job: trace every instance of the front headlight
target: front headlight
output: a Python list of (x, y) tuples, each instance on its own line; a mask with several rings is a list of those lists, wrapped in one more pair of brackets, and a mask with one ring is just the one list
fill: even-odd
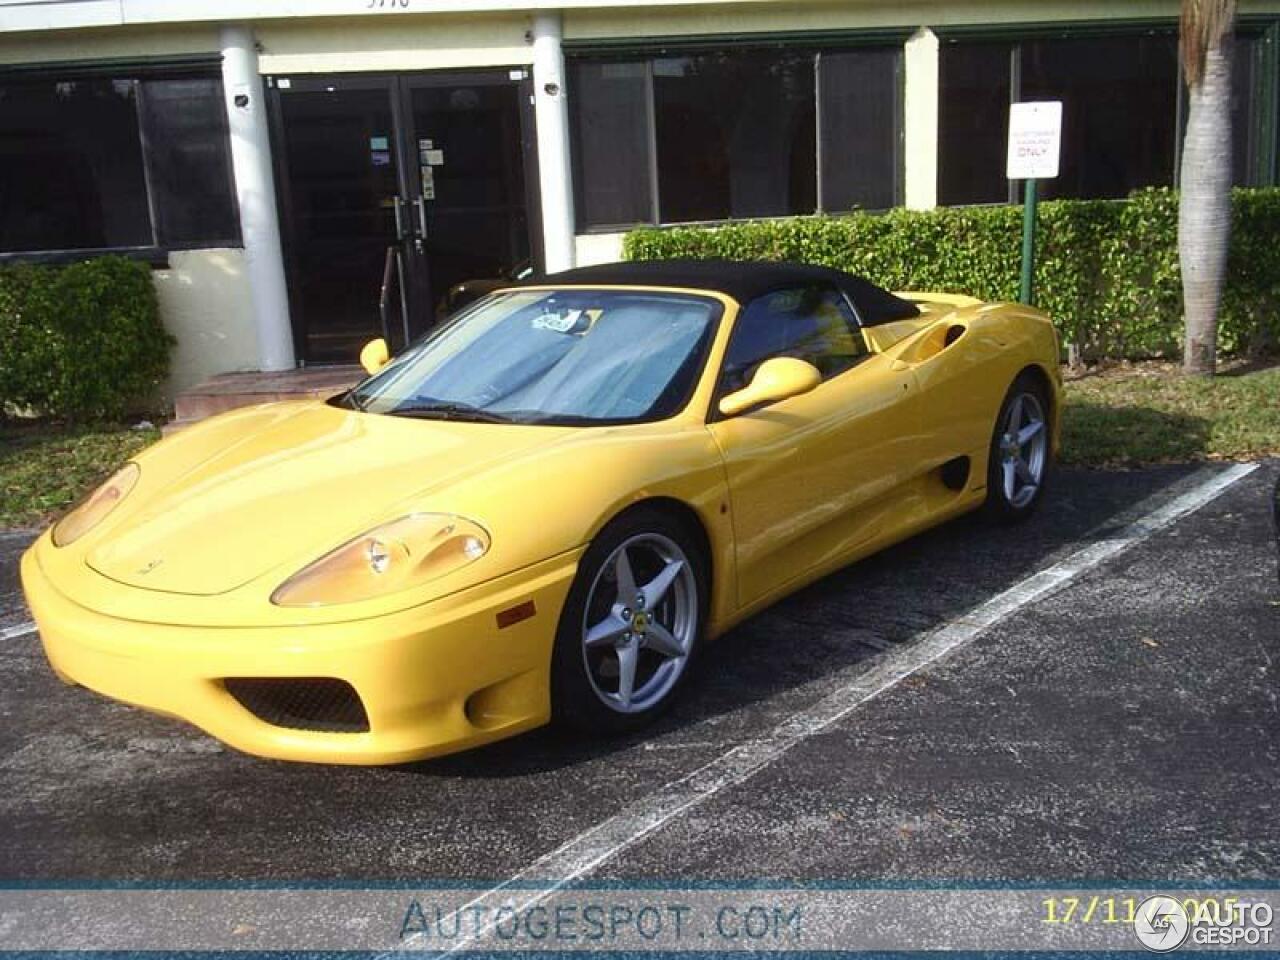
[(457, 516), (424, 513), (411, 515), (376, 528), (343, 545), (302, 570), (277, 588), (270, 598), (273, 604), (284, 606), (320, 606), (365, 600), (417, 586), (450, 573), (478, 559), (487, 552), (491, 542), (487, 532), (475, 523)]
[(140, 469), (135, 463), (129, 462), (66, 514), (53, 526), (52, 540), (55, 547), (64, 547), (76, 541), (103, 520), (124, 498), (135, 486), (140, 475)]

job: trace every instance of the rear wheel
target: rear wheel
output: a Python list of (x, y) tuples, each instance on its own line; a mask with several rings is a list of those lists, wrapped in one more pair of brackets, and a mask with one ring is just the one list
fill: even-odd
[(706, 562), (698, 540), (676, 518), (657, 510), (640, 509), (625, 515), (606, 527), (587, 550), (561, 616), (553, 656), (552, 697), (553, 717), (559, 722), (588, 731), (618, 732), (638, 729), (668, 709), (688, 675), (704, 625), (706, 606)]
[(1000, 522), (1017, 522), (1029, 516), (1041, 500), (1051, 464), (1052, 449), (1050, 444), (1049, 399), (1042, 383), (1030, 373), (1022, 373), (1008, 391), (997, 418), (991, 444), (988, 470), (986, 511), (991, 518)]

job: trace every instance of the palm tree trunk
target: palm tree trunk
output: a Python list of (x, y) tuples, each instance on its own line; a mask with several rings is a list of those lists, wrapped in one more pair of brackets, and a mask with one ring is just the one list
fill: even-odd
[(1211, 375), (1216, 371), (1217, 317), (1225, 276), (1231, 221), (1232, 140), (1231, 117), (1231, 31), (1206, 50), (1201, 81), (1189, 87), (1189, 109), (1182, 157), (1179, 214), (1179, 250), (1182, 272), (1185, 318), (1184, 371), (1194, 374)]

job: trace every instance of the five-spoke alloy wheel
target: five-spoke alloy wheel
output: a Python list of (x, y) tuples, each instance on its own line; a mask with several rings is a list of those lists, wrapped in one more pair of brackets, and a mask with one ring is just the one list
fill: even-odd
[[(596, 693), (607, 706), (623, 713), (641, 712), (664, 698), (677, 682), (688, 660), (698, 622), (697, 591), (689, 559), (675, 542), (659, 534), (639, 534), (618, 546), (597, 574), (588, 599), (583, 626), (583, 653), (588, 676)], [(637, 579), (637, 570), (645, 579)]]
[(989, 459), (987, 512), (998, 520), (1016, 521), (1030, 514), (1040, 499), (1046, 481), (1051, 459), (1049, 405), (1044, 386), (1035, 378), (1024, 373), (1012, 385), (997, 416)]
[(655, 716), (669, 704), (689, 669), (705, 618), (705, 561), (698, 538), (671, 516), (657, 511), (637, 510), (608, 525), (585, 554), (560, 622), (553, 667), (553, 710), (557, 718), (593, 729), (631, 730)]

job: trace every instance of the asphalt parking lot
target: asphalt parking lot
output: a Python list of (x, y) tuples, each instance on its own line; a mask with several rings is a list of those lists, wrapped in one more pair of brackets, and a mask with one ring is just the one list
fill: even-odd
[[(1280, 588), (1270, 503), (1280, 464), (1267, 463), (1208, 501), (979, 632), (961, 647), (806, 733), (738, 777), (726, 778), (659, 823), (620, 838), (589, 874), (601, 880), (1054, 881), (1240, 882), (1273, 879), (1280, 854)], [(999, 530), (967, 517), (840, 572), (746, 623), (713, 647), (688, 698), (654, 730), (631, 739), (584, 743), (546, 730), (461, 756), (398, 768), (328, 768), (259, 760), (232, 752), (192, 728), (61, 685), (47, 668), (33, 634), (8, 635), (0, 644), (0, 875), (4, 881), (497, 881), (556, 862), (545, 856), (604, 822), (626, 823), (626, 811), (737, 749), (776, 742), (776, 732), (906, 650), (1034, 574), (1107, 539), (1227, 469), (1210, 465), (1123, 472), (1061, 470), (1043, 510), (1026, 526)], [(31, 534), (0, 534), (0, 636), (25, 622), (15, 563)]]

